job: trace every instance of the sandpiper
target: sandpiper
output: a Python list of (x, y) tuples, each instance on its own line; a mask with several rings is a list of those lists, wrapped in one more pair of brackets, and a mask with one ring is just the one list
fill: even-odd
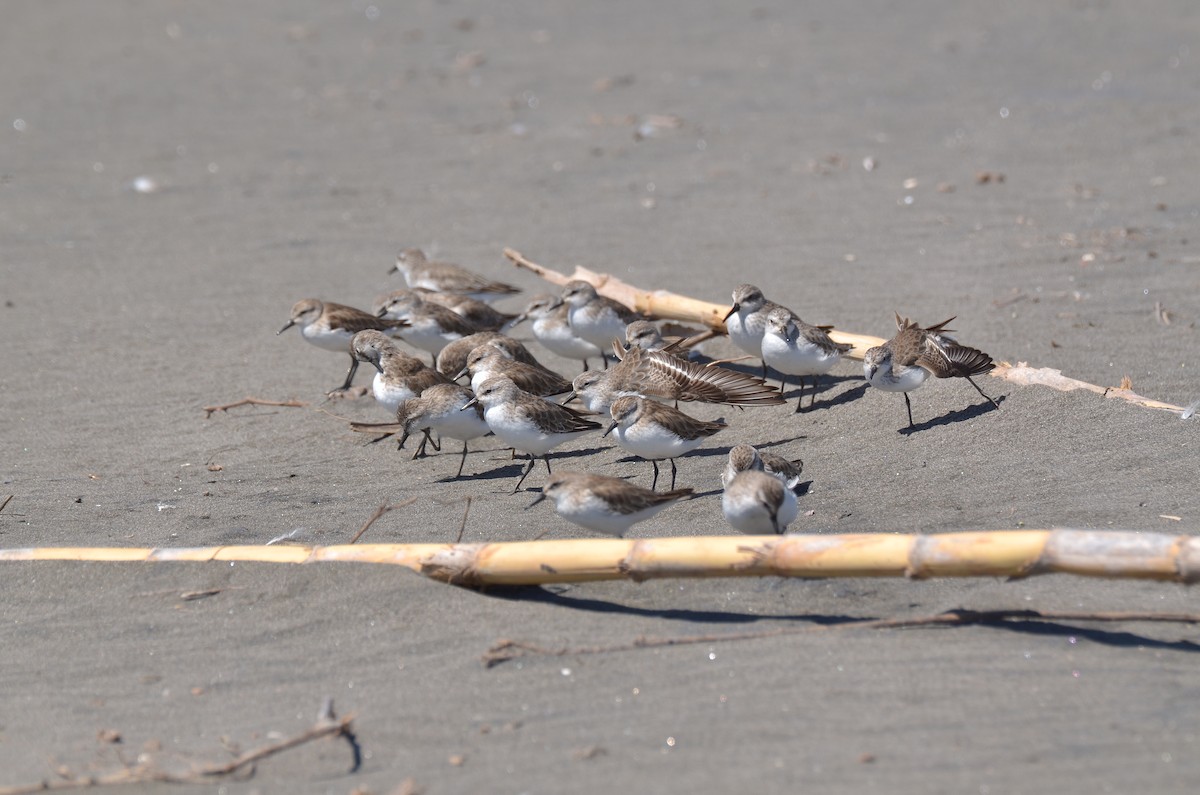
[(498, 331), (515, 320), (518, 315), (501, 312), (485, 302), (471, 297), (452, 293), (443, 293), (425, 290), (417, 290), (418, 294), (427, 301), (439, 304), (448, 308), (465, 319), (479, 330)]
[(492, 300), (508, 295), (519, 293), (520, 289), (504, 283), (493, 281), (455, 264), (429, 261), (421, 249), (411, 248), (400, 252), (393, 270), (401, 273), (410, 288), (422, 288), (445, 293), (456, 293), (480, 300)]
[(475, 334), (481, 330), (464, 318), (445, 306), (423, 299), (419, 293), (410, 290), (393, 292), (379, 311), (380, 316), (405, 321), (407, 325), (399, 331), (399, 336), (406, 342), (431, 354), (435, 363), (437, 356), (446, 345), (455, 340)]
[(350, 344), (356, 333), (365, 330), (376, 330), (393, 334), (404, 325), (404, 321), (382, 319), (356, 308), (332, 302), (324, 302), (317, 299), (302, 299), (294, 304), (291, 311), (291, 319), (278, 331), (277, 336), (295, 325), (299, 325), (302, 337), (315, 346), (329, 350), (350, 354), (351, 362), (344, 384), (336, 391), (348, 389), (357, 370), (358, 360), (350, 350)]
[[(779, 306), (768, 313), (761, 345), (761, 354), (764, 364), (785, 375), (799, 376), (800, 394), (797, 400), (796, 412), (801, 411), (806, 376), (818, 376), (829, 372), (853, 346), (834, 342), (828, 335), (831, 326), (813, 326), (803, 321), (790, 310)], [(816, 399), (815, 378), (809, 407)]]
[(669, 351), (644, 351), (636, 347), (624, 350), (614, 344), (614, 351), (621, 361), (610, 370), (608, 383), (610, 391), (641, 395), (675, 401), (693, 401), (734, 405), (779, 405), (785, 402), (777, 390), (767, 385), (762, 379), (715, 365), (703, 366), (680, 358)]
[(463, 370), (454, 376), (454, 381), (470, 372), (472, 389), (478, 390), (483, 382), (493, 377), (503, 376), (508, 378), (521, 389), (539, 397), (550, 397), (569, 394), (572, 390), (572, 384), (554, 372), (509, 358), (501, 348), (491, 344), (484, 344), (472, 351)]
[[(459, 467), (454, 478), (461, 478), (467, 454), (469, 441), (486, 435), (491, 432), (483, 418), (483, 408), (478, 404), (463, 408), (474, 396), (470, 389), (457, 384), (437, 384), (424, 390), (420, 396), (407, 400), (398, 408), (397, 415), (405, 438), (416, 431), (435, 431), (443, 438), (447, 437), (463, 441), (463, 447)], [(423, 449), (423, 444), (413, 458), (419, 457)]]
[[(730, 340), (740, 349), (756, 357), (762, 357), (762, 342), (766, 327), (766, 320), (768, 313), (781, 306), (766, 299), (759, 288), (750, 284), (742, 284), (734, 290), (732, 296), (733, 304), (724, 319)], [(762, 367), (763, 378), (767, 378), (767, 365), (764, 360)]]
[(621, 537), (634, 524), (652, 517), (663, 509), (692, 494), (692, 489), (686, 488), (660, 493), (639, 487), (619, 478), (572, 472), (565, 472), (550, 476), (540, 495), (527, 508), (531, 508), (549, 497), (555, 501), (556, 511), (561, 517), (577, 525), (596, 532)]
[(505, 335), (495, 332), (480, 332), (447, 344), (438, 355), (437, 369), (450, 378), (461, 372), (466, 365), (467, 358), (474, 349), (485, 344), (494, 344), (500, 347), (514, 359), (532, 365), (541, 366), (521, 342)]
[(580, 337), (572, 329), (568, 320), (570, 306), (557, 296), (540, 295), (534, 297), (519, 316), (513, 322), (514, 326), (527, 319), (531, 319), (533, 334), (540, 344), (553, 353), (564, 358), (582, 361), (584, 370), (589, 368), (588, 359), (602, 355), (602, 349)]
[[(562, 300), (569, 305), (568, 321), (573, 332), (578, 336), (598, 347), (602, 353), (616, 340), (624, 340), (626, 325), (640, 318), (638, 314), (615, 300), (599, 295), (592, 284), (582, 280), (573, 280), (564, 285)], [(604, 364), (607, 368), (607, 357)]]
[[(739, 445), (731, 450), (728, 468), (739, 467), (736, 473), (725, 483), (722, 498), (722, 509), (727, 522), (740, 531), (754, 534), (783, 533), (788, 525), (797, 518), (799, 511), (795, 494), (777, 478), (753, 467), (754, 450), (747, 445)], [(750, 468), (739, 469), (748, 463)], [(744, 448), (749, 448), (750, 457)]]
[(954, 317), (925, 329), (896, 313), (897, 334), (885, 344), (867, 350), (863, 360), (864, 375), (870, 384), (885, 391), (899, 391), (904, 394), (910, 428), (914, 427), (908, 392), (921, 386), (931, 374), (939, 378), (963, 377), (967, 379), (975, 389), (997, 409), (999, 405), (974, 382), (971, 377), (989, 372), (995, 367), (989, 355), (977, 349), (962, 345), (946, 334), (952, 330), (945, 327)]
[(373, 393), (377, 401), (393, 414), (405, 400), (421, 395), (424, 390), (436, 384), (452, 383), (442, 374), (401, 350), (390, 338), (378, 331), (366, 330), (355, 335), (351, 344), (352, 354), (357, 361), (369, 362), (378, 370), (372, 382)]
[(714, 330), (698, 331), (684, 328), (692, 335), (685, 337), (664, 337), (660, 328), (651, 321), (638, 320), (628, 324), (625, 331), (626, 349), (636, 347), (646, 351), (667, 351), (675, 354), (682, 358), (688, 359), (692, 348), (716, 335)]
[(600, 425), (567, 408), (545, 400), (520, 389), (509, 379), (497, 376), (482, 383), (474, 398), (465, 405), (471, 405), (476, 401), (484, 407), (484, 418), (491, 431), (505, 444), (529, 455), (529, 461), (513, 490), (516, 494), (540, 455), (550, 473), (548, 454), (554, 447), (590, 432), (601, 429)]
[(668, 459), (671, 466), (671, 489), (675, 487), (677, 470), (675, 459), (697, 448), (710, 436), (727, 427), (724, 423), (699, 420), (669, 406), (641, 397), (620, 397), (612, 403), (610, 411), (612, 422), (605, 432), (605, 436), (614, 431), (617, 442), (623, 449), (652, 463), (654, 475), (651, 490), (656, 487), (659, 474), (658, 460)]
[(728, 456), (726, 467), (721, 476), (722, 487), (726, 486), (741, 472), (752, 470), (764, 472), (775, 477), (788, 489), (794, 491), (800, 483), (800, 478), (803, 471), (803, 461), (799, 459), (791, 460), (766, 451), (760, 451), (748, 444), (739, 444), (732, 448)]

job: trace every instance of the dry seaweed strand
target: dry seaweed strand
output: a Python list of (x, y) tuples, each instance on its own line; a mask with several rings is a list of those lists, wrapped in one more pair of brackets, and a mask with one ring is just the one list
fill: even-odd
[(338, 719), (326, 714), (307, 730), (297, 735), (244, 752), (227, 761), (199, 765), (183, 772), (175, 773), (160, 768), (151, 763), (139, 762), (112, 773), (96, 775), (82, 775), (43, 780), (34, 784), (0, 787), (0, 795), (24, 795), (31, 793), (158, 782), (163, 783), (202, 783), (252, 770), (254, 764), (266, 758), (325, 737), (340, 737), (345, 739), (352, 749), (354, 761), (351, 772), (355, 772), (361, 764), (361, 748), (351, 726), (353, 715)]
[(465, 586), (524, 585), (626, 579), (637, 581), (674, 577), (778, 576), (816, 578), (849, 577), (1020, 577), (1057, 572), (1092, 577), (1149, 579), (1189, 583), (1200, 580), (1200, 536), (1140, 532), (1057, 529), (924, 534), (867, 534), (756, 536), (696, 536), (643, 539), (573, 539), (498, 543), (436, 544), (364, 544), (317, 547), (295, 546), (229, 546), (196, 548), (28, 548), (0, 550), (0, 561), (66, 560), (79, 561), (243, 561), (289, 563), (336, 561), (383, 563), (403, 566), (436, 580)]
[[(598, 292), (653, 317), (701, 323), (717, 331), (724, 332), (724, 317), (730, 307), (683, 296), (665, 290), (647, 291), (628, 284), (611, 275), (595, 272), (576, 265), (574, 274), (568, 275), (533, 262), (512, 248), (505, 248), (503, 254), (517, 266), (531, 271), (551, 283), (561, 285), (572, 279), (582, 279), (595, 285)], [(1182, 416), (1184, 407), (1144, 397), (1133, 392), (1130, 384), (1122, 383), (1121, 387), (1102, 387), (1064, 376), (1061, 371), (1049, 368), (1034, 368), (1023, 362), (1014, 365), (1001, 361), (989, 375), (1020, 385), (1043, 385), (1062, 391), (1084, 390), (1149, 408), (1168, 411)], [(885, 343), (883, 338), (835, 330), (829, 333), (835, 342), (853, 345), (853, 349), (846, 355), (850, 358), (862, 359), (867, 349)]]
[(306, 407), (307, 403), (293, 400), (289, 401), (279, 401), (250, 397), (228, 403), (209, 406), (204, 406), (203, 409), (206, 413), (206, 419), (218, 412), (224, 413), (233, 408), (249, 405), (279, 407), (295, 407), (299, 408)]

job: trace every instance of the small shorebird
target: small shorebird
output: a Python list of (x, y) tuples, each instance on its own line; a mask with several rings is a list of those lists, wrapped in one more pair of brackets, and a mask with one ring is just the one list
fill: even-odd
[(430, 353), (436, 363), (437, 356), (446, 345), (455, 340), (475, 334), (481, 330), (449, 308), (424, 299), (416, 291), (394, 291), (379, 310), (380, 317), (392, 318), (406, 322), (406, 326), (398, 332), (398, 336), (410, 345)]
[(535, 366), (541, 366), (524, 345), (519, 341), (498, 332), (480, 332), (447, 344), (438, 355), (437, 369), (450, 378), (461, 372), (466, 365), (467, 359), (471, 352), (482, 345), (491, 344), (498, 346), (516, 360)]
[(565, 472), (551, 476), (538, 497), (528, 506), (527, 510), (548, 498), (555, 500), (556, 511), (561, 517), (577, 525), (596, 532), (621, 537), (633, 524), (650, 518), (665, 508), (692, 494), (692, 489), (686, 488), (660, 493), (639, 487), (619, 478), (571, 472)]
[(501, 282), (493, 281), (455, 264), (429, 261), (421, 249), (412, 248), (402, 251), (398, 256), (393, 270), (401, 273), (410, 288), (423, 288), (444, 293), (454, 293), (485, 301), (521, 292), (518, 288)]
[(550, 472), (548, 453), (556, 446), (601, 428), (599, 424), (569, 409), (521, 390), (509, 379), (497, 376), (482, 383), (474, 399), (465, 404), (464, 408), (477, 402), (484, 407), (484, 418), (491, 431), (505, 444), (528, 455), (529, 460), (512, 493), (516, 493), (534, 466), (537, 456), (542, 458)]
[(659, 474), (658, 460), (668, 459), (671, 466), (671, 489), (675, 487), (677, 470), (675, 459), (697, 448), (710, 436), (727, 427), (724, 423), (699, 420), (669, 406), (641, 397), (620, 397), (612, 403), (610, 411), (612, 421), (604, 435), (616, 431), (615, 438), (621, 448), (652, 463), (654, 475), (651, 490), (656, 487)]
[(758, 450), (749, 444), (738, 444), (729, 451), (726, 467), (721, 476), (722, 487), (726, 486), (741, 472), (752, 470), (764, 472), (775, 477), (789, 490), (794, 491), (800, 483), (800, 478), (803, 471), (803, 461), (799, 459), (789, 460), (775, 454)]
[[(768, 312), (761, 347), (761, 354), (764, 364), (784, 375), (794, 375), (799, 377), (800, 391), (796, 406), (796, 413), (801, 411), (806, 376), (818, 376), (829, 372), (853, 346), (834, 342), (828, 335), (831, 326), (813, 326), (803, 321), (791, 311), (782, 306)], [(815, 377), (810, 402), (810, 408), (816, 398)]]
[(533, 320), (531, 325), (534, 336), (543, 347), (555, 354), (564, 358), (582, 361), (585, 372), (589, 368), (588, 359), (597, 356), (602, 356), (602, 349), (580, 337), (572, 329), (568, 320), (570, 306), (557, 296), (540, 295), (534, 297), (524, 310), (513, 322), (514, 326), (527, 319)]
[(568, 321), (571, 329), (578, 336), (598, 347), (602, 353), (615, 341), (624, 340), (626, 326), (641, 317), (622, 303), (598, 294), (591, 283), (581, 280), (573, 280), (564, 285), (562, 300), (569, 306)]
[(351, 364), (344, 383), (337, 391), (348, 389), (358, 366), (358, 360), (350, 350), (350, 344), (356, 333), (366, 330), (394, 333), (405, 325), (404, 321), (382, 319), (356, 308), (332, 302), (324, 302), (317, 299), (303, 299), (293, 304), (290, 321), (278, 331), (277, 335), (298, 324), (301, 335), (305, 340), (318, 347), (338, 352), (350, 353)]
[[(759, 288), (750, 284), (742, 284), (735, 289), (732, 295), (733, 304), (724, 319), (730, 340), (740, 349), (756, 357), (762, 357), (762, 343), (767, 324), (766, 320), (768, 313), (782, 306), (766, 299)], [(764, 360), (762, 367), (762, 377), (767, 378), (767, 365)]]
[(667, 351), (675, 354), (684, 359), (689, 359), (688, 355), (693, 347), (717, 335), (716, 331), (711, 330), (701, 331), (686, 338), (679, 337), (665, 338), (657, 325), (650, 321), (639, 320), (629, 323), (625, 331), (626, 349), (639, 348), (645, 351)]
[(970, 377), (990, 372), (995, 367), (991, 357), (980, 350), (962, 345), (946, 334), (952, 330), (945, 327), (954, 317), (925, 329), (896, 313), (897, 334), (886, 343), (868, 350), (863, 359), (864, 376), (871, 385), (885, 391), (898, 391), (904, 393), (910, 429), (914, 426), (908, 392), (922, 385), (931, 374), (938, 378), (962, 377), (968, 380), (978, 393), (998, 409), (998, 403), (984, 392)]
[(756, 468), (762, 464), (753, 448), (748, 445), (738, 445), (730, 451), (726, 475), (733, 471), (732, 477), (723, 476), (722, 511), (728, 523), (740, 531), (753, 534), (783, 533), (788, 525), (800, 514), (795, 493), (779, 479)]
[(352, 431), (390, 435), (396, 433), (402, 433), (400, 445), (414, 432), (419, 431), (427, 434), (413, 456), (413, 460), (425, 456), (424, 450), (429, 431), (435, 431), (443, 438), (447, 437), (463, 441), (463, 449), (455, 479), (461, 478), (467, 454), (469, 441), (484, 436), (490, 432), (484, 420), (482, 407), (477, 404), (465, 408), (461, 408), (474, 397), (470, 389), (457, 384), (436, 384), (425, 389), (420, 396), (411, 398), (403, 402), (397, 410), (397, 421), (392, 423), (351, 423)]
[(421, 395), (425, 389), (437, 384), (450, 384), (450, 380), (437, 371), (400, 349), (389, 337), (375, 330), (366, 330), (355, 335), (351, 344), (352, 354), (357, 361), (370, 363), (378, 370), (371, 385), (376, 400), (393, 414), (404, 401)]
[(490, 344), (485, 344), (472, 351), (463, 370), (454, 376), (454, 381), (470, 372), (472, 389), (478, 389), (484, 381), (497, 376), (503, 376), (508, 378), (521, 389), (539, 397), (549, 398), (570, 393), (573, 387), (571, 383), (552, 371), (517, 361), (507, 356), (503, 350)]

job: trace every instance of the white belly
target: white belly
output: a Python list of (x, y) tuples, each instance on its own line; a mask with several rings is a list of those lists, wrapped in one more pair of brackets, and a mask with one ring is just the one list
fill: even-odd
[(583, 360), (601, 355), (601, 349), (595, 345), (577, 336), (567, 325), (561, 324), (548, 323), (543, 320), (537, 320), (533, 325), (533, 332), (539, 343), (556, 355), (569, 359)]
[(381, 373), (376, 373), (372, 383), (373, 394), (377, 402), (394, 415), (398, 408), (404, 401), (418, 396), (413, 390), (400, 383), (386, 381)]
[(614, 432), (619, 445), (628, 452), (650, 460), (657, 460), (679, 457), (697, 448), (705, 441), (706, 437), (701, 437), (694, 440), (684, 440), (656, 424), (635, 423), (627, 428), (618, 427)]
[(726, 319), (726, 326), (730, 340), (740, 349), (755, 356), (762, 356), (762, 350), (763, 329), (756, 329), (750, 328), (739, 312)]
[(784, 374), (803, 376), (826, 374), (836, 365), (840, 357), (837, 353), (831, 354), (816, 345), (801, 339), (795, 345), (791, 345), (778, 334), (768, 332), (763, 335), (761, 346), (761, 355), (767, 365)]
[(448, 344), (457, 339), (461, 338), (461, 334), (443, 331), (440, 325), (432, 321), (418, 321), (416, 324), (402, 329), (400, 335), (401, 339), (413, 346), (436, 355)]
[[(903, 368), (898, 374), (894, 370), (879, 368), (873, 377), (868, 378), (871, 385), (884, 391), (895, 392), (905, 392), (914, 390), (923, 384), (929, 377), (929, 372), (923, 368), (914, 365)], [(864, 364), (864, 376), (869, 372)]]
[(431, 418), (430, 427), (437, 431), (442, 436), (464, 441), (474, 439), (489, 433), (489, 428), (485, 421), (479, 418), (473, 407), (463, 410), (453, 411), (436, 418)]
[(351, 341), (354, 335), (343, 329), (332, 330), (326, 327), (318, 327), (315, 323), (301, 328), (301, 334), (306, 341), (318, 347), (328, 350), (349, 353)]

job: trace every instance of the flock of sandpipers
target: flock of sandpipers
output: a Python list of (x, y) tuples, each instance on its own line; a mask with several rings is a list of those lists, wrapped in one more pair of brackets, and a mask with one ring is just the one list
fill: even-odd
[[(387, 423), (351, 423), (355, 430), (381, 435), (399, 434), (401, 448), (411, 434), (422, 435), (414, 459), (447, 438), (464, 442), (456, 478), (462, 477), (469, 442), (490, 433), (529, 459), (512, 492), (517, 492), (541, 456), (550, 475), (533, 505), (549, 497), (562, 518), (596, 532), (618, 535), (693, 492), (690, 488), (675, 489), (676, 459), (698, 448), (727, 424), (697, 419), (677, 409), (681, 400), (750, 407), (785, 403), (781, 390), (767, 384), (768, 367), (800, 381), (796, 411), (801, 411), (806, 380), (828, 373), (852, 347), (832, 341), (829, 326), (810, 326), (791, 310), (767, 300), (759, 288), (744, 283), (733, 291), (733, 304), (724, 321), (735, 346), (762, 360), (762, 378), (689, 358), (692, 346), (712, 333), (681, 339), (664, 339), (658, 326), (579, 280), (568, 282), (558, 295), (537, 295), (518, 316), (497, 311), (489, 302), (520, 291), (451, 263), (429, 261), (418, 248), (398, 255), (395, 267), (408, 286), (379, 297), (372, 312), (314, 298), (297, 301), (282, 332), (296, 325), (307, 342), (350, 355), (352, 363), (340, 390), (348, 389), (360, 362), (376, 369), (371, 388), (376, 401), (396, 418)], [(891, 340), (866, 352), (863, 364), (866, 381), (881, 390), (903, 392), (912, 428), (911, 392), (932, 376), (966, 378), (993, 406), (999, 406), (970, 379), (993, 369), (992, 358), (947, 336), (949, 320), (926, 328), (896, 315), (898, 331)], [(728, 524), (745, 533), (783, 533), (799, 514), (796, 492), (803, 464), (740, 443), (730, 450), (722, 479), (722, 509)], [(550, 472), (549, 452), (565, 442), (601, 430), (624, 450), (651, 462), (654, 474), (649, 490), (619, 478), (580, 472)], [(524, 344), (502, 332), (529, 320), (536, 342), (557, 356), (582, 361), (584, 372), (570, 381), (539, 363)], [(671, 489), (655, 492), (663, 460), (671, 464)], [(433, 367), (405, 350), (399, 342), (431, 354)], [(602, 369), (590, 369), (589, 361), (602, 362)], [(577, 399), (585, 411), (568, 406)], [(470, 387), (458, 382), (469, 375)]]

